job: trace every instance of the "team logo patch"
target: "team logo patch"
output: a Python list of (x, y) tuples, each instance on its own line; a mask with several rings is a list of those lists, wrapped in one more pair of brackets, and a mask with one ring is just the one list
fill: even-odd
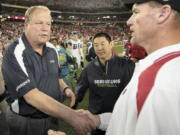
[(108, 79), (106, 80), (94, 80), (94, 84), (98, 86), (96, 87), (117, 87), (121, 82), (121, 80), (119, 79)]
[(55, 60), (50, 60), (50, 63), (55, 63)]

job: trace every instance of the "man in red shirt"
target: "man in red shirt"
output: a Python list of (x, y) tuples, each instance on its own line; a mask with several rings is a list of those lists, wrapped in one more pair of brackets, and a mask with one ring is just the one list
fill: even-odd
[(128, 57), (130, 59), (135, 62), (137, 62), (137, 61), (146, 57), (147, 53), (144, 48), (138, 45), (132, 44), (129, 39), (125, 44), (125, 46), (124, 46), (126, 49), (126, 54)]

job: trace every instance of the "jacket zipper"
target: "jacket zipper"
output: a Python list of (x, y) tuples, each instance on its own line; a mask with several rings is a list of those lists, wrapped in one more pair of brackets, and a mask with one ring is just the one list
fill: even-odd
[(107, 76), (108, 72), (108, 60), (105, 67), (105, 73)]

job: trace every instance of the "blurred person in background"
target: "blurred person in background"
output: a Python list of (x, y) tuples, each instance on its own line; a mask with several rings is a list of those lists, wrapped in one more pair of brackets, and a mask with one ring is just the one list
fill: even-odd
[(3, 77), (1, 68), (2, 66), (2, 61), (5, 48), (3, 44), (3, 41), (0, 40), (0, 131), (1, 135), (8, 135), (8, 125), (6, 121), (5, 116), (8, 106), (7, 101), (6, 103), (5, 99), (7, 95), (6, 91), (5, 90), (4, 80)]
[(72, 31), (74, 32), (71, 32), (70, 36), (70, 40), (67, 42), (71, 42), (72, 46), (72, 53), (76, 58), (78, 65), (78, 69), (80, 67), (84, 68), (82, 62), (84, 60), (83, 45), (83, 44), (79, 38), (79, 36), (77, 32), (76, 31)]
[(59, 49), (59, 45), (58, 38), (54, 37), (50, 37), (52, 38), (48, 41), (53, 44), (57, 50)]
[(137, 62), (142, 59), (144, 59), (147, 55), (147, 53), (145, 49), (144, 48), (144, 47), (137, 45), (133, 44), (131, 40), (131, 35), (128, 40), (125, 44), (124, 47), (125, 47), (126, 55), (127, 58), (135, 62)]
[(78, 66), (76, 62), (76, 58), (73, 56), (72, 51), (72, 46), (71, 42), (66, 43), (62, 42), (61, 43), (58, 50), (57, 49), (59, 61), (60, 70), (60, 74), (63, 79), (68, 86), (72, 89), (74, 88), (73, 85), (73, 80), (75, 76), (75, 74), (77, 71)]
[(75, 87), (74, 84), (74, 80), (78, 67), (78, 65), (76, 61), (76, 57), (73, 56), (72, 51), (72, 44), (69, 42), (65, 44), (65, 46), (67, 58), (68, 64), (67, 62), (69, 73), (67, 79), (67, 83), (74, 91)]
[(2, 40), (0, 40), (0, 59), (2, 63), (3, 53), (4, 55), (5, 48), (4, 44)]
[(96, 54), (94, 50), (92, 41), (93, 37), (90, 37), (89, 42), (87, 44), (87, 52), (85, 57), (88, 62), (92, 61), (94, 58), (95, 60)]

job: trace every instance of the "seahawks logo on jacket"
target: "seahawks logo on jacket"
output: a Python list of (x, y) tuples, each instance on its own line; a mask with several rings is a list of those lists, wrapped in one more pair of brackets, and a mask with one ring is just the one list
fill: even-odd
[(121, 80), (119, 79), (111, 79), (113, 80), (109, 79), (107, 80), (94, 80), (94, 84), (98, 86), (96, 87), (117, 87), (117, 85), (121, 83)]

